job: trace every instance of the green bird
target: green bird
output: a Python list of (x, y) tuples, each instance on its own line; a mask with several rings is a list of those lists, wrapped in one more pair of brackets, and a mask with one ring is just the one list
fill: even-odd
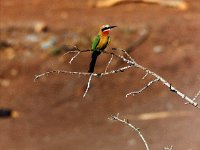
[(92, 73), (94, 72), (94, 70), (97, 58), (101, 53), (107, 46), (110, 43), (111, 39), (109, 35), (109, 31), (113, 28), (118, 26), (103, 25), (100, 29), (98, 34), (94, 39), (93, 43), (92, 44), (92, 59), (90, 63), (89, 71), (87, 72)]

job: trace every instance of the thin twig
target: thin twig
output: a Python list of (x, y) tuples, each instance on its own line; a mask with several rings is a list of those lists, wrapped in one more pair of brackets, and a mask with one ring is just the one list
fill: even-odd
[(85, 97), (87, 93), (90, 86), (91, 81), (92, 79), (93, 73), (91, 73), (91, 74), (88, 81), (87, 87), (83, 96), (83, 99)]
[[(166, 86), (168, 87), (170, 91), (175, 93), (179, 96), (184, 100), (195, 107), (200, 109), (200, 107), (199, 107), (197, 102), (195, 102), (190, 98), (178, 90), (163, 78), (157, 74), (144, 67), (140, 65), (134, 61), (134, 62), (127, 59), (120, 55), (115, 54), (114, 56), (115, 56), (122, 59), (125, 62), (129, 64), (131, 64), (135, 67), (140, 69), (157, 78)], [(123, 50), (122, 52), (124, 52)]]
[(200, 89), (194, 97), (193, 100), (194, 102), (200, 94)]
[(139, 136), (143, 142), (146, 148), (146, 150), (150, 150), (148, 145), (144, 137), (140, 131), (140, 129), (135, 127), (135, 126), (128, 122), (130, 121), (127, 119), (122, 120), (122, 119), (119, 118), (119, 113), (115, 116), (112, 115), (110, 119), (113, 120), (119, 121), (120, 122), (132, 128)]
[[(73, 71), (61, 70), (51, 70), (53, 71), (48, 71), (44, 73), (37, 75), (35, 75), (34, 81), (36, 81), (40, 78), (44, 76), (47, 76), (54, 73), (61, 74), (59, 73), (65, 74), (76, 75), (74, 74), (78, 75), (82, 75), (87, 76), (91, 75), (91, 73), (85, 72), (78, 72), (74, 71), (73, 73)], [(108, 75), (117, 73), (121, 72), (125, 72), (124, 71), (129, 69), (130, 68), (134, 66), (130, 65), (128, 66), (122, 67), (115, 70), (112, 70), (108, 72), (97, 73), (93, 73), (93, 76), (98, 77), (100, 77)]]
[(71, 51), (69, 51), (63, 54), (63, 56), (67, 55), (71, 53), (77, 53), (81, 51), (75, 50)]
[[(112, 55), (115, 56), (117, 58), (122, 60), (122, 61), (132, 65), (134, 65), (134, 62), (128, 59), (127, 59), (123, 56), (113, 53), (114, 52), (103, 51), (104, 54), (110, 55), (114, 54)], [(116, 49), (119, 50), (121, 51), (121, 49)]]
[(44, 73), (37, 75), (35, 75), (35, 77), (34, 81), (36, 81), (40, 78), (44, 76), (47, 76), (54, 73), (60, 74), (60, 73), (64, 74), (68, 74), (75, 75), (73, 74), (82, 75), (90, 75), (90, 73), (84, 72), (75, 72), (63, 70), (51, 70), (53, 71), (48, 71)]
[(178, 90), (163, 78), (157, 74), (151, 71), (140, 65), (136, 63), (135, 62), (135, 67), (136, 67), (143, 70), (147, 72), (153, 76), (159, 79), (164, 85), (168, 87), (170, 91), (175, 93), (181, 97), (181, 98), (189, 103), (194, 106), (198, 108), (199, 108), (198, 105), (199, 104), (195, 102), (190, 98)]
[(113, 58), (113, 54), (112, 54), (110, 59), (106, 67), (105, 72), (107, 72), (109, 65), (110, 65)]
[(75, 55), (70, 59), (69, 64), (71, 64), (74, 59), (80, 54), (80, 51), (78, 51), (76, 55)]
[(75, 50), (69, 51), (63, 54), (63, 56), (67, 55), (71, 53), (75, 53), (80, 52), (80, 53), (92, 51), (90, 50), (80, 50), (79, 49)]
[(135, 62), (135, 60), (128, 54), (126, 50), (120, 49), (118, 49), (125, 53), (126, 57), (127, 55), (130, 61), (131, 60), (133, 62)]
[(157, 78), (151, 81), (145, 86), (141, 89), (137, 91), (129, 92), (131, 93), (126, 94), (126, 99), (129, 95), (133, 95), (133, 96), (137, 94), (140, 94), (142, 92), (154, 83), (159, 81), (159, 79)]
[(148, 72), (146, 72), (146, 74), (142, 77), (143, 81), (148, 75)]
[(173, 149), (173, 145), (169, 146), (171, 147), (165, 147), (164, 150), (172, 150)]

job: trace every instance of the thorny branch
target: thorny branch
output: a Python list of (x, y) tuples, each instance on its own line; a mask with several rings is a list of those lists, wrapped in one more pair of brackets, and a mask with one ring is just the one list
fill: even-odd
[[(88, 91), (92, 77), (100, 77), (116, 73), (124, 72), (124, 71), (129, 69), (135, 67), (142, 70), (146, 73), (144, 77), (142, 79), (149, 75), (153, 76), (156, 79), (151, 81), (148, 84), (140, 90), (138, 91), (134, 91), (130, 93), (129, 93), (125, 96), (129, 96), (131, 94), (138, 94), (142, 92), (147, 88), (153, 84), (155, 82), (160, 82), (164, 85), (169, 88), (170, 91), (176, 94), (182, 98), (187, 104), (190, 104), (194, 106), (195, 107), (200, 109), (197, 102), (196, 101), (197, 98), (200, 94), (200, 89), (197, 93), (194, 97), (195, 98), (191, 98), (187, 96), (183, 93), (176, 89), (172, 84), (168, 82), (163, 78), (157, 74), (150, 70), (137, 63), (124, 49), (115, 48), (111, 49), (117, 51), (121, 51), (125, 54), (124, 56), (111, 52), (106, 51), (102, 51), (102, 55), (103, 54), (111, 55), (111, 58), (108, 63), (106, 67), (105, 72), (99, 73), (91, 73), (93, 74), (86, 72), (75, 72), (63, 70), (54, 70), (43, 73), (35, 76), (34, 82), (35, 81), (43, 76), (47, 76), (53, 73), (61, 73), (75, 75), (75, 74), (78, 75), (90, 76), (87, 88), (83, 96), (84, 97), (85, 97)], [(115, 57), (126, 63), (127, 65), (114, 70), (108, 71), (107, 70), (108, 66), (110, 65), (113, 58), (114, 57)], [(71, 59), (69, 62), (71, 64), (72, 61), (81, 53), (85, 52), (89, 52), (92, 50), (81, 50), (76, 47), (74, 51), (70, 51), (64, 54), (65, 55), (72, 53), (76, 53)]]
[(135, 127), (135, 126), (128, 122), (130, 121), (127, 119), (123, 119), (123, 120), (119, 118), (119, 113), (115, 116), (112, 115), (110, 119), (109, 117), (109, 119), (118, 121), (132, 128), (139, 136), (143, 142), (146, 148), (146, 150), (150, 150), (148, 145), (144, 137), (140, 131), (140, 129)]

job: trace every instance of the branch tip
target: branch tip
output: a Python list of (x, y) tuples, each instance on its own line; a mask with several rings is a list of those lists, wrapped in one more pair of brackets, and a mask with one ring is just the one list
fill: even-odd
[(146, 150), (150, 150), (148, 145), (144, 137), (140, 131), (140, 129), (135, 127), (135, 126), (130, 123), (129, 123), (128, 119), (120, 119), (119, 117), (119, 113), (115, 116), (111, 115), (111, 116), (113, 119), (114, 120), (118, 121), (130, 127), (131, 128), (138, 134), (145, 146)]

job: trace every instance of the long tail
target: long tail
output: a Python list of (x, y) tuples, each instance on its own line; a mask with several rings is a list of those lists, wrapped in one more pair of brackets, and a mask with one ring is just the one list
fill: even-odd
[(95, 66), (97, 58), (100, 54), (100, 52), (93, 52), (92, 57), (92, 61), (91, 59), (89, 70), (88, 71), (89, 73), (93, 73), (94, 71)]

